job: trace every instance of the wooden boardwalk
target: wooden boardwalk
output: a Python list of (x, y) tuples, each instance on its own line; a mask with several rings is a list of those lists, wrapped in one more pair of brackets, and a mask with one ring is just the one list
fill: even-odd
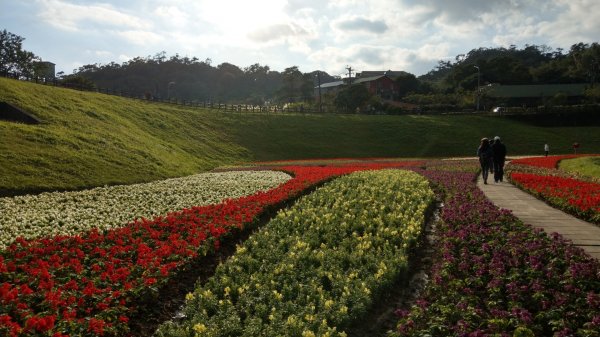
[(583, 249), (590, 255), (600, 260), (600, 226), (595, 225), (576, 218), (550, 206), (527, 193), (522, 191), (513, 185), (506, 182), (494, 183), (492, 175), (488, 181), (488, 185), (483, 184), (480, 174), (478, 182), (478, 186), (495, 205), (501, 208), (511, 210), (514, 215), (524, 222), (533, 226), (542, 228), (548, 233), (557, 232), (567, 239), (571, 240), (574, 245)]

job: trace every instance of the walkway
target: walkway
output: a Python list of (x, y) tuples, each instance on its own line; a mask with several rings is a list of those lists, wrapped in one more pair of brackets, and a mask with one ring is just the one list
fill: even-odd
[(492, 175), (488, 181), (488, 185), (484, 185), (480, 174), (478, 182), (478, 186), (493, 203), (498, 207), (508, 209), (512, 211), (514, 215), (524, 222), (533, 226), (542, 228), (548, 233), (557, 232), (567, 239), (571, 240), (574, 245), (583, 249), (590, 255), (600, 260), (600, 227), (576, 218), (561, 211), (551, 207), (527, 193), (522, 191), (513, 185), (506, 182), (494, 183)]

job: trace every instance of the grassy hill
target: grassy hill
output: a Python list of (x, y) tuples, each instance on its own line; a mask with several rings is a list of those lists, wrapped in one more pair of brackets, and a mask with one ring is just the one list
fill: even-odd
[(0, 78), (0, 100), (19, 107), (42, 120), (42, 125), (29, 125), (0, 121), (0, 189), (4, 195), (23, 190), (30, 191), (60, 189), (72, 189), (109, 184), (119, 184), (154, 180), (166, 177), (179, 176), (212, 169), (216, 166), (249, 159), (251, 154), (233, 141), (222, 125), (207, 112), (166, 105), (152, 104), (142, 101), (33, 84)]
[(485, 136), (489, 137), (500, 136), (507, 146), (509, 155), (526, 154), (543, 154), (543, 147), (546, 142), (551, 146), (551, 154), (571, 153), (573, 141), (581, 143), (580, 152), (595, 153), (600, 152), (600, 127), (537, 127), (500, 117), (472, 116), (451, 116), (447, 115), (433, 116), (374, 116), (352, 115), (247, 115), (243, 116), (230, 116), (226, 121), (236, 141), (244, 146), (259, 160), (342, 157), (431, 157), (474, 156), (480, 139)]
[(0, 121), (0, 195), (47, 190), (75, 189), (108, 184), (131, 183), (185, 175), (243, 161), (342, 157), (428, 157), (473, 156), (480, 137), (499, 135), (504, 139), (510, 154), (542, 154), (544, 143), (549, 143), (553, 154), (571, 152), (571, 144), (576, 141), (582, 144), (580, 152), (600, 152), (600, 127), (536, 127), (502, 118), (475, 116), (381, 116), (264, 114), (230, 113), (174, 106), (99, 94), (38, 85), (0, 78), (0, 100), (19, 107), (42, 120), (42, 125), (29, 125)]

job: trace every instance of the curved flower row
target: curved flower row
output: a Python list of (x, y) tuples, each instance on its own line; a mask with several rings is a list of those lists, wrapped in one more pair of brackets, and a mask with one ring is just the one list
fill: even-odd
[(570, 159), (585, 156), (590, 156), (588, 155), (556, 155), (558, 156), (536, 157), (532, 157), (516, 159), (511, 161), (511, 165), (521, 165), (537, 167), (554, 169), (558, 167), (558, 163), (562, 160), (566, 159)]
[(73, 192), (54, 192), (0, 199), (0, 250), (21, 236), (29, 240), (43, 236), (66, 235), (74, 235), (95, 228), (101, 231), (122, 226), (138, 218), (149, 218), (190, 207), (217, 203), (228, 198), (235, 198), (272, 188), (288, 180), (290, 176), (282, 172), (270, 171), (245, 171), (241, 172), (207, 173), (141, 184), (94, 188), (89, 190)]
[(600, 263), (564, 240), (557, 234), (550, 237), (542, 231), (523, 224), (508, 212), (499, 210), (477, 188), (472, 174), (427, 171), (423, 173), (446, 191), (447, 199), (442, 214), (442, 224), (439, 229), (439, 240), (430, 282), (424, 294), (410, 310), (397, 310), (400, 317), (397, 330), (390, 336), (597, 336), (600, 329)]
[(578, 216), (583, 219), (589, 220), (593, 222), (600, 223), (600, 183), (584, 182), (576, 179), (551, 176), (540, 176), (540, 175), (515, 172), (511, 174), (511, 180), (518, 186), (549, 202), (551, 204)]
[(560, 160), (591, 155), (565, 155), (558, 156), (527, 158), (511, 161), (507, 170), (508, 176), (515, 185), (528, 192), (544, 200), (553, 206), (561, 209), (583, 220), (600, 223), (600, 183), (592, 178), (584, 178), (578, 177), (571, 173), (556, 169)]
[(333, 177), (360, 170), (406, 165), (401, 163), (381, 164), (324, 168), (320, 167), (283, 166), (282, 170), (293, 173), (295, 177), (276, 188), (216, 204), (186, 209), (149, 220), (141, 219), (122, 227), (102, 232), (94, 230), (75, 236), (56, 236), (30, 240), (18, 239), (0, 253), (0, 334), (11, 336), (51, 335), (55, 337), (89, 335), (125, 335), (128, 330), (128, 320), (134, 309), (136, 301), (150, 294), (167, 281), (171, 274), (191, 259), (202, 256), (219, 247), (219, 243), (224, 237), (249, 225), (264, 211), (297, 195), (309, 187)]
[(187, 296), (184, 322), (163, 324), (156, 333), (160, 336), (345, 336), (343, 329), (356, 319), (362, 317), (375, 298), (394, 282), (407, 268), (407, 252), (421, 232), (426, 210), (433, 200), (433, 194), (426, 179), (411, 171), (386, 170), (356, 173), (337, 179), (298, 201), (292, 208), (281, 212), (270, 222), (238, 248), (235, 254), (217, 269), (216, 273), (206, 284)]

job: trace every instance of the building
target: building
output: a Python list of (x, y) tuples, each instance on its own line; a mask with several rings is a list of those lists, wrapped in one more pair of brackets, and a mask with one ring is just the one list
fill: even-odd
[(399, 88), (396, 82), (386, 75), (378, 75), (380, 76), (366, 77), (362, 76), (354, 80), (353, 83), (358, 84), (364, 84), (367, 88), (370, 94), (378, 96), (383, 99), (390, 100), (397, 98)]
[(392, 79), (393, 80), (395, 80), (400, 76), (408, 74), (407, 72), (401, 71), (396, 71), (388, 70), (386, 71), (364, 71), (360, 73), (357, 74), (357, 78), (365, 78), (374, 77), (378, 76), (385, 75)]
[[(357, 78), (352, 79), (351, 84), (363, 84), (371, 95), (375, 95), (380, 97), (383, 99), (392, 100), (396, 98), (398, 93), (398, 84), (388, 76), (380, 74), (375, 76), (367, 77), (362, 76)], [(321, 94), (336, 92), (344, 88), (347, 84), (348, 80), (346, 80), (324, 83), (320, 87)], [(319, 86), (314, 88), (316, 96), (318, 97), (319, 91)]]
[[(345, 82), (343, 81), (336, 81), (332, 82), (324, 83), (320, 84), (321, 94), (324, 94), (332, 92), (336, 92), (342, 88), (345, 84)], [(315, 89), (318, 95), (318, 93), (319, 87), (318, 85)]]

